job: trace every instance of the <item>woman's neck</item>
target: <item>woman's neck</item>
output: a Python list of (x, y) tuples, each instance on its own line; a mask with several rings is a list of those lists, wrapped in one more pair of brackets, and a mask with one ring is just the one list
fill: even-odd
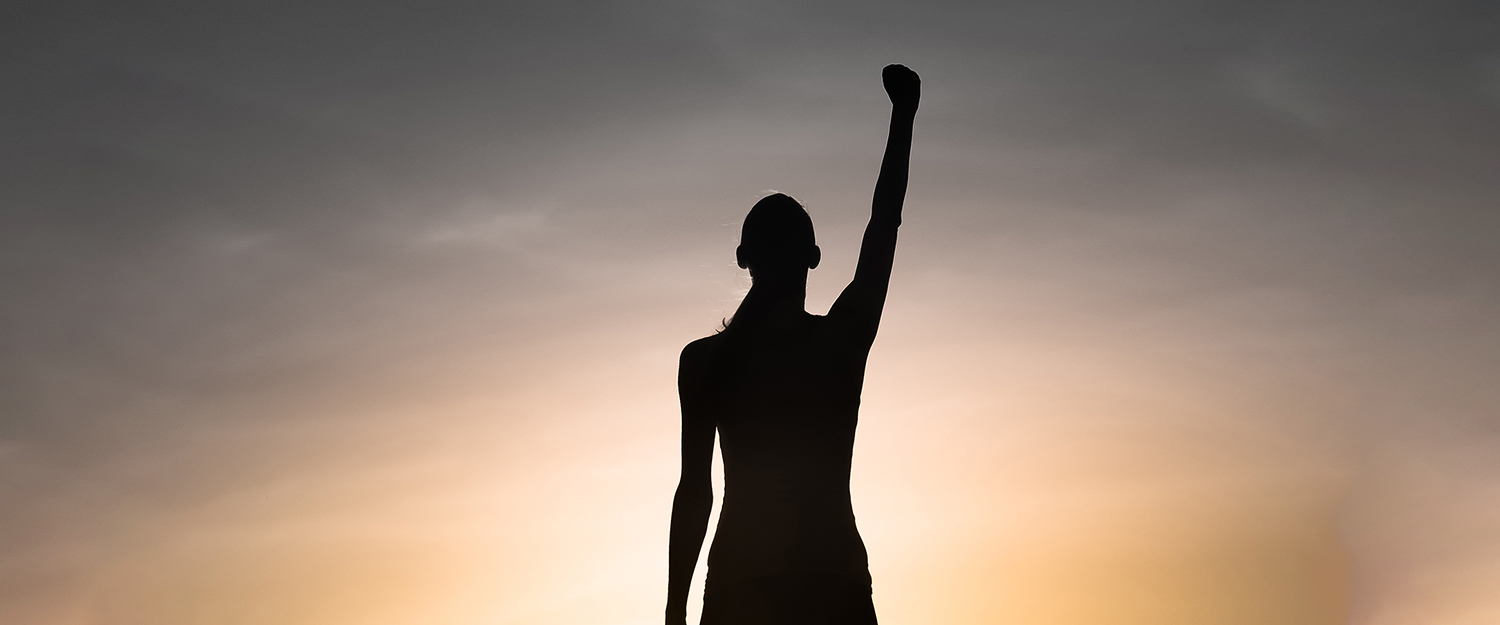
[(765, 322), (775, 326), (805, 318), (806, 282), (804, 272), (800, 280), (792, 279), (769, 279), (765, 277), (756, 279), (735, 314), (734, 321), (747, 321), (758, 324)]

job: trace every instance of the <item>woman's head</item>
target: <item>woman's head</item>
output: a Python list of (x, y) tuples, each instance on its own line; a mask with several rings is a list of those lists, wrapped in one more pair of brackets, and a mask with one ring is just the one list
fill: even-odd
[(736, 251), (739, 267), (750, 269), (752, 276), (759, 274), (798, 272), (816, 267), (820, 260), (820, 249), (816, 246), (812, 220), (801, 204), (787, 195), (776, 193), (762, 199), (753, 206), (743, 223), (740, 245)]

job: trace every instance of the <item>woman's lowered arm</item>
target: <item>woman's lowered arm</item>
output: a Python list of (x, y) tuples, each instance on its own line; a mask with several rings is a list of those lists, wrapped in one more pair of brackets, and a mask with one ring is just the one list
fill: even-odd
[(682, 407), (682, 457), (681, 478), (674, 497), (670, 527), (668, 591), (665, 625), (685, 625), (687, 601), (693, 572), (704, 540), (711, 512), (713, 499), (711, 472), (715, 427), (713, 419), (701, 411), (695, 397), (699, 390), (696, 378), (698, 364), (692, 354), (695, 346), (689, 345), (683, 352), (679, 366), (679, 391)]
[(873, 197), (871, 219), (864, 234), (859, 258), (854, 278), (831, 308), (829, 316), (846, 318), (866, 329), (872, 338), (877, 327), (887, 293), (907, 185), (913, 125), (920, 98), (920, 79), (915, 72), (901, 65), (887, 65), (883, 71), (883, 83), (892, 103), (892, 113), (887, 144)]

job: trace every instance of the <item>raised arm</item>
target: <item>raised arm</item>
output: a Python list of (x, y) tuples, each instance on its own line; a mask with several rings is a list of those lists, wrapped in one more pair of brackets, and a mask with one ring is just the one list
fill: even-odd
[(670, 531), (668, 589), (665, 625), (685, 625), (687, 602), (692, 575), (704, 540), (712, 506), (711, 468), (716, 425), (711, 416), (705, 413), (697, 396), (703, 391), (698, 377), (701, 370), (699, 354), (702, 347), (701, 343), (692, 343), (685, 348), (680, 359), (678, 384), (682, 410), (681, 477), (673, 502)]
[(883, 83), (892, 103), (892, 113), (887, 144), (873, 198), (871, 219), (864, 234), (859, 258), (854, 278), (830, 309), (829, 318), (839, 318), (873, 339), (887, 294), (907, 184), (913, 124), (920, 97), (920, 79), (915, 72), (901, 65), (887, 65), (883, 71)]

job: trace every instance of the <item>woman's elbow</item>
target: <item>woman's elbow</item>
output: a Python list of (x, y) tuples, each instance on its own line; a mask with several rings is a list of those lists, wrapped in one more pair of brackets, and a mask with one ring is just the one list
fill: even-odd
[(713, 497), (713, 491), (711, 481), (707, 476), (701, 477), (685, 475), (680, 481), (676, 491), (676, 499), (683, 501), (703, 501), (711, 504)]

